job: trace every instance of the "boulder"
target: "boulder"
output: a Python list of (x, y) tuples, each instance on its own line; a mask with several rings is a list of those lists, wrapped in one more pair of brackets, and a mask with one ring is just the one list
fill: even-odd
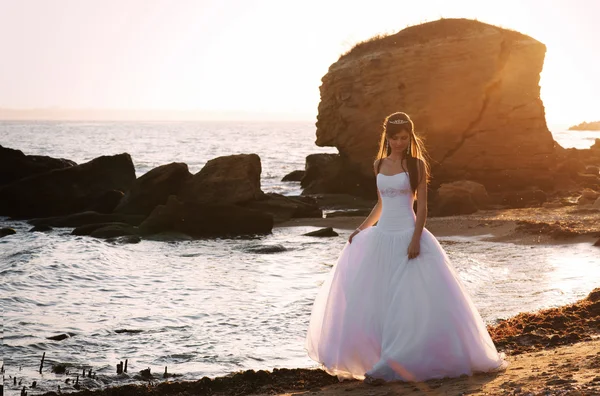
[[(412, 116), (418, 134), (426, 138), (426, 145), (432, 160), (433, 183), (437, 186), (452, 181), (467, 179), (483, 184), (488, 192), (524, 189), (535, 185), (543, 189), (554, 187), (551, 170), (555, 163), (555, 143), (545, 121), (544, 107), (540, 97), (539, 81), (546, 50), (545, 45), (523, 34), (476, 21), (463, 19), (443, 19), (407, 28), (393, 35), (367, 41), (356, 46), (331, 66), (322, 80), (317, 120), (317, 146), (335, 146), (347, 164), (356, 166), (361, 175), (370, 179), (363, 189), (373, 189), (374, 181), (372, 166), (382, 131), (381, 125), (386, 115), (402, 110)], [(310, 193), (324, 192), (316, 188)], [(328, 188), (327, 182), (318, 188)]]
[(293, 181), (297, 182), (301, 181), (305, 174), (305, 170), (296, 170), (289, 173), (283, 177), (281, 181), (288, 182)]
[(306, 157), (306, 171), (301, 183), (303, 195), (318, 194), (348, 194), (361, 197), (368, 199), (377, 199), (376, 189), (373, 183), (373, 172), (371, 167), (371, 175), (364, 175), (357, 166), (343, 157), (337, 154), (312, 154)]
[(443, 184), (438, 190), (435, 202), (432, 206), (431, 211), (431, 216), (445, 216), (471, 214), (478, 210), (477, 204), (475, 202), (472, 192), (465, 188), (464, 188), (450, 184)]
[(505, 206), (512, 208), (539, 207), (543, 205), (547, 200), (547, 196), (545, 192), (541, 190), (534, 190), (512, 191), (500, 194), (500, 203)]
[(472, 200), (475, 204), (478, 209), (483, 209), (487, 208), (491, 204), (491, 200), (488, 194), (484, 185), (472, 181), (466, 180), (462, 180), (454, 182), (441, 185), (438, 190), (438, 194), (444, 195), (448, 192), (449, 194), (453, 190), (458, 189), (462, 189), (466, 191), (470, 194)]
[(271, 232), (273, 225), (273, 217), (265, 213), (231, 204), (202, 204), (190, 202), (182, 202), (176, 196), (171, 196), (165, 205), (158, 205), (139, 228), (142, 235), (146, 235), (169, 231), (180, 232), (195, 237), (215, 237), (257, 234), (266, 234)]
[(137, 235), (124, 235), (124, 236), (108, 238), (105, 241), (113, 244), (136, 244), (141, 242), (141, 237)]
[(279, 244), (274, 244), (276, 245), (264, 245), (250, 246), (245, 248), (244, 250), (249, 253), (263, 254), (267, 254), (278, 253), (287, 251), (287, 249), (283, 246)]
[(189, 172), (187, 164), (183, 163), (170, 163), (153, 169), (135, 180), (127, 192), (114, 211), (118, 213), (131, 214), (149, 215), (156, 206), (165, 204), (170, 195), (176, 195), (181, 189), (184, 184), (192, 178), (192, 174)]
[(38, 226), (35, 226), (30, 229), (29, 228), (29, 232), (43, 232), (52, 231), (53, 229), (53, 228), (47, 225), (42, 225)]
[(334, 237), (339, 235), (338, 233), (334, 231), (332, 227), (327, 227), (321, 229), (303, 234), (304, 236), (325, 237)]
[(31, 219), (27, 222), (35, 226), (71, 227), (78, 227), (90, 224), (109, 223), (120, 222), (135, 226), (140, 224), (147, 216), (140, 215), (109, 214), (104, 214), (88, 211), (65, 216)]
[(16, 234), (16, 231), (12, 228), (4, 227), (6, 228), (0, 228), (0, 238), (10, 235)]
[(130, 224), (118, 222), (107, 222), (105, 223), (100, 223), (88, 224), (77, 227), (70, 233), (73, 235), (82, 236), (86, 235), (90, 235), (96, 231), (102, 229), (118, 229), (132, 231), (121, 235), (126, 235), (135, 234), (134, 229)]
[(91, 211), (106, 214), (112, 213), (124, 196), (124, 192), (117, 190), (108, 190), (84, 198), (85, 202), (81, 205), (84, 206), (84, 211)]
[(247, 202), (253, 200), (260, 199), (263, 195), (260, 185), (261, 164), (259, 156), (255, 154), (238, 154), (211, 159), (204, 167), (187, 182), (183, 186), (178, 196), (181, 201), (199, 204), (234, 204)]
[(97, 238), (101, 238), (105, 239), (125, 236), (136, 236), (137, 232), (136, 228), (129, 225), (108, 225), (103, 227), (102, 227), (95, 230), (89, 234), (92, 237)]
[(27, 218), (57, 216), (80, 212), (84, 210), (92, 204), (98, 195), (111, 190), (127, 191), (135, 179), (135, 170), (129, 153), (120, 155), (98, 157), (86, 163), (61, 169), (57, 169), (25, 178), (4, 186), (0, 187), (0, 215), (11, 216), (17, 218)]
[(596, 175), (596, 176), (600, 175), (600, 169), (598, 166), (594, 166), (590, 165), (588, 166), (586, 166), (585, 169), (584, 173), (587, 174)]
[(35, 155), (25, 155), (22, 151), (4, 147), (0, 145), (0, 186), (11, 183), (30, 176), (47, 172), (51, 170), (67, 168), (76, 165), (76, 163), (66, 159)]
[(316, 203), (310, 204), (297, 199), (274, 193), (268, 193), (264, 195), (263, 199), (251, 201), (240, 206), (271, 215), (276, 223), (282, 222), (294, 218), (322, 218), (322, 210), (317, 207)]

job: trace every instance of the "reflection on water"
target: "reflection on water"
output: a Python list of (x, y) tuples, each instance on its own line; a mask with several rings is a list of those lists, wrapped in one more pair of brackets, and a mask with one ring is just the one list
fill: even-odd
[[(99, 380), (85, 379), (87, 386), (92, 387), (115, 381), (115, 364), (129, 358), (129, 373), (135, 373), (149, 366), (159, 374), (168, 365), (169, 372), (184, 374), (184, 379), (220, 375), (242, 369), (271, 369), (275, 367), (306, 367), (315, 365), (304, 353), (303, 343), (312, 303), (319, 286), (334, 263), (349, 233), (341, 229), (339, 238), (315, 238), (300, 236), (312, 227), (279, 228), (271, 235), (254, 239), (144, 241), (134, 245), (113, 245), (102, 240), (68, 235), (68, 230), (55, 230), (49, 233), (27, 233), (27, 224), (3, 221), (3, 225), (15, 226), (18, 234), (0, 239), (2, 259), (2, 305), (4, 312), (4, 338), (3, 353), (8, 375), (17, 375), (49, 389), (60, 383), (63, 390), (70, 389), (64, 383), (65, 377), (44, 372), (42, 380), (37, 372), (42, 352), (46, 352), (46, 368), (57, 362), (73, 363), (78, 373), (84, 366), (98, 372)], [(569, 303), (585, 296), (600, 280), (600, 261), (592, 247), (586, 244), (559, 246), (528, 246), (486, 242), (463, 238), (441, 238), (442, 243), (485, 320), (489, 322), (521, 312)], [(273, 254), (248, 253), (245, 249), (258, 244), (281, 244), (288, 250)], [(62, 341), (50, 341), (47, 337), (64, 333), (74, 335)], [(115, 332), (122, 329), (140, 330), (136, 332)]]

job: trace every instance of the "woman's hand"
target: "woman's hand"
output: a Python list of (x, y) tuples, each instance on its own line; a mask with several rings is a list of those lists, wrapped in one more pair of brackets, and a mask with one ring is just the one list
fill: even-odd
[(351, 243), (352, 243), (352, 240), (356, 234), (357, 235), (361, 230), (360, 229), (356, 229), (349, 237), (348, 242)]
[(418, 240), (411, 240), (411, 243), (409, 244), (408, 251), (408, 258), (411, 259), (416, 258), (420, 253), (420, 241)]

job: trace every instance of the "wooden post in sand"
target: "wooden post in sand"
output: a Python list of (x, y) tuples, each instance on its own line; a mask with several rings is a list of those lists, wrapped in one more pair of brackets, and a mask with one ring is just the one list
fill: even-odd
[(41, 375), (42, 371), (45, 357), (45, 353), (44, 351), (43, 356), (41, 360), (40, 369), (39, 367), (39, 372)]

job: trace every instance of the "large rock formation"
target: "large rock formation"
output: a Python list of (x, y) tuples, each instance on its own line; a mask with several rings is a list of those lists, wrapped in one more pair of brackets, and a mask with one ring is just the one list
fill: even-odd
[(88, 207), (98, 207), (98, 198), (112, 190), (127, 191), (135, 179), (135, 170), (130, 155), (125, 153), (117, 155), (98, 157), (86, 163), (61, 169), (57, 169), (25, 178), (4, 186), (0, 187), (0, 215), (12, 216), (18, 218), (46, 217), (63, 215), (85, 211)]
[(407, 28), (396, 34), (359, 44), (333, 64), (322, 80), (317, 126), (317, 146), (336, 146), (347, 165), (357, 165), (364, 176), (373, 177), (372, 166), (381, 134), (384, 116), (397, 111), (404, 111), (414, 119), (418, 135), (425, 137), (431, 159), (434, 186), (450, 181), (469, 180), (481, 183), (491, 192), (535, 186), (546, 188), (553, 186), (551, 169), (555, 161), (554, 141), (546, 125), (539, 84), (546, 48), (544, 44), (522, 34), (475, 21), (460, 19), (444, 19)]
[(64, 159), (59, 159), (46, 156), (30, 155), (25, 155), (22, 151), (5, 147), (0, 145), (0, 185), (9, 184), (16, 181), (33, 175), (47, 172), (54, 169), (62, 169), (77, 165), (75, 162)]

